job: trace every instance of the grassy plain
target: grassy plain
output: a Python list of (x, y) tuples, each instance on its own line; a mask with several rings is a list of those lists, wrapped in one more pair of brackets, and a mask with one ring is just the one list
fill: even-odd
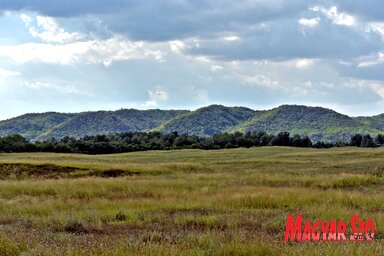
[(360, 214), (360, 218), (374, 217), (376, 233), (384, 232), (384, 148), (370, 149), (348, 148), (318, 149), (307, 149), (276, 147), (210, 151), (192, 150), (138, 152), (125, 154), (91, 156), (87, 155), (40, 153), (24, 154), (0, 154), (0, 255), (384, 255), (384, 240), (359, 243), (312, 242), (302, 243), (287, 243), (283, 241), (287, 213), (302, 214), (306, 220), (335, 219), (347, 221), (355, 214)]

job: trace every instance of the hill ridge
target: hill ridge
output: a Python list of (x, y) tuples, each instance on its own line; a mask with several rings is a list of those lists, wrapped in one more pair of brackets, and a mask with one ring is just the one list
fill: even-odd
[(267, 110), (255, 110), (240, 106), (229, 107), (218, 104), (213, 104), (192, 111), (188, 110), (166, 110), (156, 109), (140, 110), (132, 108), (128, 109), (89, 111), (74, 113), (47, 112), (43, 113), (29, 113), (16, 117), (0, 121), (0, 137), (12, 134), (19, 134), (30, 140), (46, 140), (52, 138), (60, 138), (67, 136), (78, 138), (88, 135), (117, 133), (124, 132), (146, 132), (151, 131), (170, 132), (174, 131), (199, 136), (209, 136), (217, 133), (238, 131), (243, 132), (262, 131), (275, 134), (283, 131), (308, 136), (315, 141), (321, 140), (333, 142), (339, 140), (345, 140), (355, 133), (361, 133), (375, 135), (384, 132), (384, 114), (367, 117), (351, 117), (337, 112), (331, 109), (317, 106), (294, 105), (286, 104)]

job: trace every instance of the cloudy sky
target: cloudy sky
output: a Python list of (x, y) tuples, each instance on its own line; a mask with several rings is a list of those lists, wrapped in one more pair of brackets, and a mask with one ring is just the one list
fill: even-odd
[(384, 113), (384, 3), (380, 0), (222, 0), (59, 0), (1, 0), (0, 8), (0, 120), (29, 112), (43, 112), (48, 111), (75, 112), (91, 110), (113, 110), (123, 108), (193, 109), (215, 103), (231, 106), (240, 105), (258, 109), (265, 109), (284, 104), (302, 104), (328, 107), (349, 115), (370, 115)]

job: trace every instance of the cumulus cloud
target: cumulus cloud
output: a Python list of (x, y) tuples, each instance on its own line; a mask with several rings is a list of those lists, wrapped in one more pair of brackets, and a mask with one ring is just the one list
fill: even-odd
[(314, 18), (308, 19), (305, 18), (302, 18), (298, 20), (298, 23), (303, 26), (307, 27), (312, 28), (316, 27), (319, 23), (320, 22), (320, 18), (318, 17)]
[(120, 37), (114, 37), (106, 40), (101, 40), (81, 41), (64, 44), (31, 43), (27, 43), (15, 45), (0, 45), (0, 56), (6, 57), (18, 63), (37, 62), (43, 62), (47, 63), (69, 65), (77, 62), (94, 63), (100, 63), (109, 66), (115, 61), (119, 61), (135, 59), (154, 59), (162, 62), (163, 56), (161, 49), (143, 42), (133, 42)]
[(326, 8), (323, 6), (316, 6), (310, 9), (316, 12), (320, 12), (326, 15), (326, 17), (330, 19), (334, 24), (348, 26), (352, 26), (356, 24), (356, 20), (353, 16), (343, 12), (339, 12), (337, 6), (333, 6), (330, 8)]
[[(72, 42), (82, 38), (83, 36), (79, 33), (71, 33), (67, 32), (62, 28), (58, 25), (54, 18), (42, 16), (37, 15), (34, 22), (34, 17), (28, 15), (23, 12), (20, 16), (21, 20), (25, 23), (28, 28), (30, 33), (33, 37), (41, 39), (43, 42), (54, 43), (63, 43)], [(36, 26), (33, 24), (36, 23)]]
[(187, 45), (183, 42), (179, 40), (175, 40), (173, 41), (169, 41), (169, 45), (172, 51), (179, 53), (183, 51), (184, 49), (185, 51), (186, 46)]
[(384, 42), (384, 22), (370, 22), (366, 25), (365, 30), (367, 32), (374, 32), (378, 34), (382, 37), (382, 38)]
[[(371, 107), (381, 100), (384, 62), (384, 17), (380, 2), (376, 0), (318, 0), (314, 1), (300, 0), (285, 1), (279, 0), (247, 0), (243, 1), (223, 0), (160, 0), (156, 1), (136, 0), (94, 0), (91, 5), (88, 0), (68, 1), (44, 0), (4, 0), (0, 5), (0, 11), (6, 11), (7, 15), (1, 17), (0, 37), (0, 78), (3, 87), (0, 96), (0, 107), (4, 108), (5, 100), (24, 99), (26, 105), (43, 104), (31, 99), (56, 98), (56, 109), (60, 105), (71, 107), (59, 96), (70, 91), (66, 98), (80, 97), (90, 105), (89, 99), (95, 99), (94, 107), (99, 109), (103, 106), (124, 107), (123, 103), (133, 107), (180, 107), (214, 103), (246, 104), (253, 108), (257, 101), (258, 107), (290, 103), (318, 102), (327, 106), (348, 106), (355, 105)], [(50, 110), (52, 102), (44, 108)]]

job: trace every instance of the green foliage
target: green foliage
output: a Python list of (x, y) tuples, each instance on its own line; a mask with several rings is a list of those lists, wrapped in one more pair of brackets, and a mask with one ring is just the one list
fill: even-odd
[[(172, 132), (167, 134), (163, 134), (159, 132), (151, 132), (147, 133), (139, 132), (129, 132), (117, 134), (88, 136), (80, 139), (65, 137), (59, 141), (52, 139), (47, 141), (31, 143), (25, 140), (22, 136), (18, 135), (7, 136), (0, 139), (0, 152), (46, 152), (69, 153), (104, 154), (118, 153), (135, 151), (156, 150), (183, 149), (191, 149), (195, 148), (204, 149), (216, 149), (246, 147), (263, 146), (267, 145), (274, 146), (284, 146), (311, 147), (312, 143), (308, 137), (301, 138), (298, 134), (291, 138), (289, 133), (285, 132), (277, 134), (276, 136), (267, 134), (262, 132), (249, 132), (245, 134), (239, 132), (231, 133), (222, 133), (216, 134), (210, 137), (200, 137), (185, 134), (181, 135), (177, 132)], [(121, 175), (113, 169), (104, 175), (117, 176)]]
[[(80, 139), (65, 137), (60, 140), (51, 139), (47, 141), (31, 143), (19, 135), (11, 135), (0, 139), (0, 152), (45, 152), (68, 153), (103, 154), (121, 153), (126, 152), (152, 150), (189, 149), (216, 149), (265, 146), (283, 146), (324, 148), (348, 146), (367, 147), (374, 147), (381, 146), (381, 139), (384, 135), (378, 135), (375, 141), (369, 134), (363, 135), (357, 134), (351, 137), (350, 142), (343, 141), (339, 141), (332, 143), (320, 141), (312, 143), (311, 139), (307, 136), (302, 137), (297, 134), (290, 136), (289, 132), (281, 132), (276, 135), (253, 131), (244, 134), (239, 132), (231, 133), (219, 133), (209, 137), (200, 137), (193, 135), (180, 134), (176, 132), (165, 134), (158, 132), (133, 132), (104, 135), (86, 136)], [(120, 171), (111, 169), (97, 174), (112, 177), (126, 175)]]
[(318, 107), (312, 107), (292, 105), (284, 105), (274, 109), (257, 113), (252, 119), (233, 128), (232, 130), (253, 131), (263, 131), (274, 134), (281, 132), (289, 132), (292, 134), (298, 134), (302, 136), (307, 136), (315, 142), (320, 141), (330, 142), (343, 141), (347, 141), (353, 134), (360, 133), (376, 135), (382, 131), (361, 122), (345, 115), (340, 114), (332, 110)]
[(107, 134), (121, 132), (132, 131), (132, 132), (149, 130), (155, 128), (165, 121), (187, 112), (182, 110), (148, 110), (144, 111), (132, 109), (123, 109), (116, 111), (108, 111), (86, 112), (75, 114), (64, 114), (51, 112), (40, 114), (28, 114), (18, 117), (0, 122), (0, 137), (12, 134), (19, 134), (29, 140), (47, 140), (53, 138), (62, 138), (66, 136), (80, 138), (86, 135)]
[[(131, 132), (141, 132), (158, 131), (165, 133), (176, 131), (180, 134), (194, 135), (200, 137), (206, 137), (221, 133), (246, 132), (261, 131), (276, 135), (281, 132), (286, 132), (303, 136), (307, 136), (314, 142), (322, 141), (327, 142), (347, 141), (355, 133), (366, 134), (374, 137), (384, 131), (384, 115), (369, 117), (360, 117), (352, 118), (326, 108), (291, 105), (284, 105), (274, 109), (265, 111), (256, 111), (242, 107), (227, 107), (219, 105), (213, 105), (193, 111), (177, 110), (148, 110), (144, 111), (133, 109), (123, 109), (116, 111), (108, 111), (86, 112), (75, 114), (63, 114), (50, 112), (42, 114), (29, 114), (0, 122), (0, 137), (18, 133), (28, 140), (35, 141), (46, 141), (52, 138), (58, 139), (67, 138), (79, 138), (101, 134), (109, 134)], [(60, 152), (70, 150), (64, 145), (55, 145), (61, 147)], [(384, 144), (384, 139), (380, 143), (374, 141), (378, 144)], [(191, 145), (195, 142), (190, 140)]]
[(227, 107), (219, 105), (211, 105), (177, 117), (165, 123), (159, 127), (159, 130), (163, 132), (169, 132), (176, 131), (182, 134), (189, 134), (201, 137), (210, 136), (219, 133), (221, 133), (251, 118), (256, 113), (253, 110), (242, 107)]
[(13, 134), (19, 134), (28, 139), (29, 140), (34, 139), (46, 131), (60, 124), (73, 118), (77, 114), (67, 114), (51, 112), (40, 114), (26, 114), (18, 117), (3, 121), (0, 121), (0, 137)]
[(384, 114), (379, 114), (381, 115), (378, 115), (370, 117), (359, 117), (353, 118), (356, 120), (370, 127), (380, 130), (384, 130)]
[(148, 110), (144, 111), (132, 109), (123, 109), (116, 111), (109, 111), (87, 112), (78, 114), (73, 118), (57, 126), (38, 136), (35, 140), (46, 140), (52, 138), (62, 138), (66, 136), (80, 138), (89, 135), (118, 133), (130, 131), (131, 132), (138, 132), (152, 129), (164, 122), (187, 111), (165, 110)]

